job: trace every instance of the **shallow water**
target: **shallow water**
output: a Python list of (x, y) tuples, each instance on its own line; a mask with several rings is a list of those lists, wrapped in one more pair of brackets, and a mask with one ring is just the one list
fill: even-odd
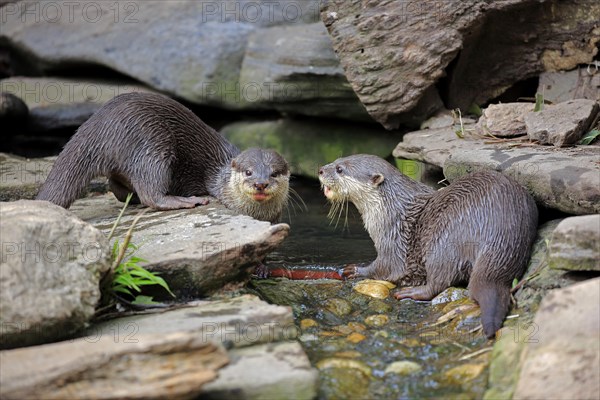
[(283, 221), (291, 226), (291, 231), (289, 236), (279, 248), (268, 256), (268, 265), (272, 267), (289, 266), (324, 265), (335, 265), (340, 266), (346, 263), (369, 262), (377, 256), (373, 243), (364, 228), (359, 214), (352, 204), (348, 208), (348, 213), (343, 212), (339, 219), (330, 220), (327, 216), (331, 207), (321, 192), (318, 181), (306, 179), (294, 179), (291, 186), (300, 196), (306, 205), (306, 209), (298, 205), (289, 207), (289, 213), (284, 214)]
[[(480, 333), (478, 308), (467, 298), (440, 305), (409, 300), (397, 301), (391, 295), (379, 300), (356, 292), (353, 288), (357, 281), (318, 280), (304, 281), (293, 281), (286, 279), (252, 280), (250, 286), (268, 301), (292, 307), (301, 334), (300, 339), (311, 361), (320, 371), (319, 398), (414, 398), (433, 397), (456, 398), (481, 398), (485, 390), (491, 345)], [(290, 237), (266, 259), (268, 267), (341, 266), (346, 263), (370, 262), (377, 256), (373, 243), (364, 229), (359, 213), (351, 205), (347, 216), (343, 213), (337, 225), (327, 218), (329, 205), (320, 191), (318, 181), (294, 181), (294, 188), (306, 202), (307, 209), (292, 211), (283, 220), (292, 226)], [(450, 314), (460, 306), (464, 313), (443, 323), (437, 323), (439, 317)], [(386, 372), (394, 363), (408, 369), (402, 373)]]

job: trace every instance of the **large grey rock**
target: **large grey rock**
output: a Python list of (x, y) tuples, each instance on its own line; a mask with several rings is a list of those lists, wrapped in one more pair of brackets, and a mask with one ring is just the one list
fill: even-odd
[(600, 67), (590, 63), (590, 66), (575, 69), (570, 71), (546, 72), (540, 74), (537, 92), (543, 94), (544, 99), (554, 103), (558, 103), (575, 99), (587, 99), (600, 101)]
[(319, 167), (344, 155), (363, 153), (375, 154), (385, 158), (390, 155), (390, 150), (402, 136), (399, 132), (390, 132), (375, 125), (362, 125), (349, 123), (326, 121), (307, 121), (287, 119), (259, 122), (240, 122), (227, 125), (220, 132), (240, 148), (246, 148), (256, 146), (275, 149), (283, 155), (291, 166), (292, 173), (310, 177), (317, 178)]
[[(81, 68), (100, 65), (114, 70), (140, 81), (153, 88), (196, 103), (235, 109), (246, 108), (280, 108), (291, 112), (318, 115), (344, 116), (353, 119), (366, 119), (366, 114), (342, 75), (327, 36), (319, 34), (319, 0), (289, 0), (260, 2), (247, 0), (183, 1), (134, 3), (123, 0), (110, 3), (85, 0), (75, 3), (23, 2), (6, 6), (3, 10), (3, 22), (0, 39), (22, 59), (21, 65), (28, 74), (48, 73), (77, 63)], [(20, 18), (24, 9), (40, 18)], [(275, 43), (280, 39), (286, 39), (287, 46)], [(290, 25), (290, 30), (277, 28)], [(275, 98), (268, 93), (281, 93)], [(266, 50), (270, 54), (263, 59)], [(257, 89), (263, 93), (257, 97)]]
[(554, 105), (546, 105), (543, 110), (536, 112), (530, 112), (525, 117), (525, 122), (527, 129), (527, 133), (530, 139), (535, 140), (543, 144), (553, 144), (554, 146), (561, 147), (577, 143), (590, 127), (592, 122), (596, 120), (600, 106), (595, 100), (577, 99)]
[(481, 135), (490, 135), (498, 137), (508, 137), (519, 136), (527, 134), (527, 130), (525, 124), (525, 115), (534, 110), (535, 105), (531, 103), (507, 103), (503, 104), (491, 104), (484, 110), (482, 115), (478, 122), (477, 127)]
[(101, 80), (80, 80), (55, 77), (10, 77), (0, 81), (0, 91), (12, 94), (21, 99), (28, 107), (30, 111), (27, 124), (22, 126), (32, 131), (78, 127), (105, 103), (117, 95), (132, 92), (151, 92), (150, 88), (140, 84), (129, 82), (113, 82)]
[[(335, 1), (331, 0), (323, 3), (321, 15), (332, 37), (334, 48), (353, 88), (373, 118), (388, 128), (396, 128), (400, 122), (398, 116), (413, 109), (425, 94), (444, 76), (447, 89), (446, 104), (449, 108), (467, 108), (473, 103), (481, 104), (497, 96), (515, 83), (546, 71), (567, 70), (575, 68), (579, 64), (592, 62), (600, 36), (596, 26), (600, 13), (600, 5), (591, 1), (580, 2), (576, 0), (540, 2), (532, 0), (517, 0), (490, 2), (485, 0), (468, 1), (450, 0), (435, 2), (416, 2), (377, 0), (366, 2), (362, 0)], [(495, 51), (486, 51), (491, 45)]]
[(99, 281), (110, 267), (110, 252), (107, 240), (102, 233), (62, 208), (46, 202), (22, 200), (8, 203), (0, 203), (0, 210), (2, 246), (2, 258), (0, 262), (0, 324), (2, 328), (0, 335), (0, 347), (8, 348), (44, 343), (63, 338), (82, 328), (95, 313), (95, 308), (100, 298)]
[(549, 148), (542, 146), (525, 146), (519, 147), (510, 142), (490, 142), (484, 139), (467, 135), (464, 139), (460, 139), (451, 127), (434, 130), (425, 130), (406, 134), (393, 152), (394, 157), (418, 160), (444, 168), (444, 174), (450, 181), (476, 170), (486, 168), (506, 172), (527, 188), (540, 205), (573, 214), (587, 214), (600, 212), (600, 167), (597, 162), (600, 147), (596, 145), (582, 146), (560, 149)]
[[(147, 212), (139, 221), (135, 228), (132, 242), (140, 247), (135, 255), (149, 261), (141, 265), (150, 270), (159, 273), (168, 283), (173, 291), (179, 298), (205, 296), (223, 288), (226, 284), (247, 281), (253, 269), (267, 254), (278, 246), (287, 237), (290, 227), (286, 224), (272, 225), (268, 222), (258, 221), (248, 216), (235, 214), (215, 201), (211, 204), (190, 210), (156, 211)], [(123, 205), (110, 194), (77, 200), (69, 209), (81, 218), (108, 234)], [(115, 238), (122, 238), (133, 220), (143, 207), (139, 206), (130, 206), (125, 212), (115, 233)]]
[(560, 223), (553, 232), (549, 250), (549, 259), (548, 261), (550, 268), (573, 271), (600, 271), (600, 214), (574, 217), (567, 218)]
[(316, 398), (317, 393), (318, 373), (311, 365), (300, 344), (296, 342), (284, 342), (267, 345), (253, 346), (248, 348), (234, 349), (228, 353), (231, 361), (227, 366), (220, 370), (218, 378), (202, 388), (201, 397), (209, 399), (239, 398), (248, 399), (289, 399), (308, 400)]
[(188, 332), (173, 333), (165, 335), (147, 335), (123, 332), (114, 332), (91, 340), (87, 338), (53, 344), (0, 352), (0, 396), (4, 399), (38, 398), (59, 400), (68, 399), (187, 399), (196, 398), (204, 384), (216, 378), (218, 370), (228, 362), (228, 357), (219, 343), (207, 341), (202, 337)]
[(575, 285), (550, 292), (543, 300), (534, 321), (535, 333), (528, 342), (521, 357), (523, 362), (513, 399), (538, 399), (542, 398), (565, 399), (591, 399), (597, 397), (600, 390), (600, 345), (598, 339), (600, 332), (600, 277)]
[(283, 112), (300, 113), (309, 115), (332, 116), (349, 119), (372, 121), (350, 86), (332, 48), (330, 37), (320, 21), (316, 23), (273, 27), (256, 31), (250, 36), (247, 51), (242, 64), (240, 76), (240, 86), (244, 90), (241, 100), (268, 108), (274, 108)]

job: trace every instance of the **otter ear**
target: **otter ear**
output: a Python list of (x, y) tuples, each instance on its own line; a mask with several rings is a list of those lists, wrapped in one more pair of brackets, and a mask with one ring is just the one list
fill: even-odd
[(385, 178), (384, 179), (384, 175), (379, 173), (377, 173), (372, 175), (371, 176), (371, 181), (373, 185), (373, 186), (377, 187), (383, 183)]
[(231, 162), (231, 167), (232, 169), (236, 169), (237, 168), (237, 164), (234, 158)]

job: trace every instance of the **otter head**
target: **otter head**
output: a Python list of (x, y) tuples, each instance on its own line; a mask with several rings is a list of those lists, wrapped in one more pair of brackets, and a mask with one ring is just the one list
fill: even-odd
[(324, 193), (328, 200), (334, 203), (349, 201), (353, 202), (362, 213), (363, 204), (366, 207), (369, 200), (374, 200), (380, 197), (379, 190), (380, 185), (385, 181), (385, 176), (389, 165), (386, 161), (374, 156), (361, 154), (342, 158), (324, 166), (319, 169), (319, 177)]
[(273, 222), (278, 219), (288, 199), (290, 171), (286, 160), (275, 151), (256, 148), (251, 148), (241, 153), (231, 161), (230, 192), (236, 200), (237, 206), (241, 211), (258, 219)]

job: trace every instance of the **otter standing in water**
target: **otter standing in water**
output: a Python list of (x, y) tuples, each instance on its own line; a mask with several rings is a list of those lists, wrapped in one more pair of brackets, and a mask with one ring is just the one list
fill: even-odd
[(232, 210), (266, 221), (277, 222), (288, 199), (290, 170), (284, 158), (274, 151), (254, 148), (242, 152), (181, 104), (165, 96), (147, 93), (130, 93), (117, 96), (108, 102), (80, 127), (61, 152), (37, 197), (67, 208), (80, 196), (93, 178), (101, 175), (108, 176), (110, 189), (120, 201), (124, 201), (128, 193), (135, 192), (140, 203), (158, 210), (190, 208), (208, 203), (207, 199), (198, 196), (212, 195)]
[(377, 259), (365, 267), (348, 266), (344, 271), (346, 277), (371, 277), (414, 286), (402, 289), (394, 295), (399, 299), (430, 300), (448, 287), (467, 283), (472, 297), (481, 307), (484, 334), (490, 339), (501, 326), (510, 305), (510, 290), (513, 279), (521, 276), (526, 266), (530, 250), (536, 234), (538, 212), (534, 200), (520, 185), (510, 178), (494, 171), (477, 172), (456, 180), (449, 186), (438, 192), (405, 176), (383, 159), (369, 155), (355, 155), (340, 159), (321, 168), (319, 173), (325, 196), (333, 203), (352, 202), (361, 214), (366, 229), (374, 242), (377, 252)]

